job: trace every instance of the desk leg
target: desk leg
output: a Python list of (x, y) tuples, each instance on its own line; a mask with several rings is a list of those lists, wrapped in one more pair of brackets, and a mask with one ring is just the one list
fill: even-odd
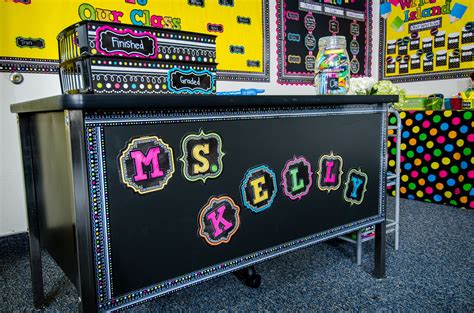
[(26, 197), (27, 215), (29, 235), (30, 262), (33, 298), (33, 303), (35, 308), (40, 308), (44, 303), (44, 289), (42, 271), (42, 266), (40, 240), (39, 220), (35, 189), (35, 177), (33, 161), (32, 142), (29, 120), (29, 116), (21, 114), (19, 118), (19, 122), (22, 154)]
[(385, 278), (385, 273), (386, 251), (385, 252), (386, 244), (386, 223), (384, 220), (383, 222), (375, 225), (375, 255), (374, 259), (375, 263), (374, 270), (374, 276), (377, 278)]

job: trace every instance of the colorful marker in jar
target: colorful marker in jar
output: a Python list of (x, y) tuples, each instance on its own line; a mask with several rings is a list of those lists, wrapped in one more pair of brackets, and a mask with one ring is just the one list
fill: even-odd
[(341, 95), (346, 94), (349, 88), (350, 72), (350, 64), (348, 55), (346, 49), (346, 42), (345, 37), (339, 36), (330, 36), (326, 37), (320, 38), (319, 43), (319, 50), (316, 62), (316, 73), (314, 82), (317, 94), (324, 94)]

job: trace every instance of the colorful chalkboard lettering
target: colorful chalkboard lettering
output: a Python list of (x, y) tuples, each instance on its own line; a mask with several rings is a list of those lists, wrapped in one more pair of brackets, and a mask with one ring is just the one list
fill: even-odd
[(252, 18), (248, 17), (237, 16), (237, 23), (241, 24), (245, 24), (250, 25), (251, 23), (251, 19)]
[(287, 38), (289, 41), (300, 42), (301, 38), (300, 34), (294, 33), (289, 32), (287, 35)]
[(205, 5), (204, 0), (188, 0), (188, 5), (193, 6), (204, 7)]
[(218, 1), (219, 5), (224, 6), (228, 6), (233, 7), (234, 5), (234, 0), (220, 0)]
[(282, 181), (283, 191), (286, 196), (292, 200), (299, 200), (303, 197), (307, 195), (312, 185), (312, 177), (313, 173), (312, 170), (311, 165), (304, 157), (300, 156), (287, 161), (284, 168), (282, 172)]
[(333, 19), (329, 21), (329, 32), (334, 35), (339, 33), (339, 22), (335, 19)]
[(156, 136), (146, 136), (131, 140), (121, 154), (119, 160), (121, 173), (121, 179), (124, 184), (139, 194), (143, 194), (163, 189), (167, 184), (174, 172), (174, 160), (172, 148), (160, 138)]
[(241, 194), (244, 205), (254, 213), (258, 213), (267, 209), (272, 205), (277, 193), (277, 185), (275, 173), (265, 165), (262, 165), (248, 170), (241, 184)]
[(352, 205), (354, 204), (358, 205), (362, 203), (365, 195), (367, 184), (368, 179), (367, 174), (361, 171), (362, 170), (351, 169), (348, 174), (346, 179), (344, 191), (343, 196), (344, 196), (344, 200), (348, 202)]
[(157, 54), (157, 40), (156, 36), (147, 32), (136, 33), (129, 29), (118, 30), (106, 25), (98, 28), (96, 31), (96, 48), (101, 54), (109, 56), (127, 56), (145, 58), (155, 58)]
[(224, 26), (221, 24), (207, 23), (207, 31), (210, 32), (215, 32), (222, 33), (224, 30)]
[(199, 234), (209, 245), (214, 246), (229, 242), (231, 238), (237, 231), (240, 225), (240, 209), (229, 196), (222, 196), (218, 197), (212, 197), (205, 206), (201, 209), (199, 217)]
[(41, 38), (30, 38), (32, 37), (26, 38), (22, 37), (18, 36), (20, 37), (16, 37), (16, 43), (17, 47), (23, 48), (27, 47), (28, 48), (37, 48), (41, 49), (45, 48), (45, 40)]
[(288, 55), (288, 62), (294, 64), (300, 64), (301, 62), (301, 57), (298, 55)]
[(287, 19), (297, 21), (299, 21), (300, 17), (298, 12), (288, 11), (287, 10), (286, 15)]
[(260, 67), (260, 61), (258, 60), (247, 60), (247, 67)]
[(332, 151), (329, 155), (322, 155), (319, 160), (318, 175), (318, 187), (320, 190), (330, 192), (330, 191), (339, 189), (342, 179), (343, 169), (343, 160), (340, 155), (334, 155)]
[(316, 20), (312, 13), (310, 12), (309, 12), (305, 15), (304, 20), (304, 25), (308, 32), (312, 32), (316, 27)]
[(229, 47), (230, 53), (235, 54), (244, 54), (245, 52), (245, 48), (244, 46), (230, 45)]
[(201, 70), (197, 71), (193, 69), (185, 70), (181, 69), (176, 66), (168, 71), (168, 87), (172, 92), (177, 93), (205, 94), (210, 94), (213, 90), (215, 85), (214, 80), (214, 73), (206, 70)]
[(196, 181), (200, 180), (205, 183), (207, 179), (219, 177), (223, 170), (223, 164), (222, 159), (225, 154), (222, 150), (222, 138), (216, 133), (205, 133), (201, 130), (198, 134), (191, 134), (185, 137), (182, 141), (182, 157), (179, 159), (184, 163), (182, 168), (184, 177), (189, 181)]

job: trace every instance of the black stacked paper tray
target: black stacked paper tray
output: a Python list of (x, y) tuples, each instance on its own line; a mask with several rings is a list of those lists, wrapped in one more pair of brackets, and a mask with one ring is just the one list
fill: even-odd
[(125, 94), (162, 94), (177, 93), (210, 94), (215, 93), (216, 53), (215, 49), (216, 37), (211, 35), (155, 28), (91, 21), (84, 21), (66, 28), (58, 35), (61, 87), (64, 94), (83, 93), (102, 94), (106, 93)]

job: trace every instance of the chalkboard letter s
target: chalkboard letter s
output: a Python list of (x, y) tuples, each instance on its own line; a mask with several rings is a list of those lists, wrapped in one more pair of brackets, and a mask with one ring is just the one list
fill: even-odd
[(198, 144), (200, 145), (195, 145), (192, 150), (193, 157), (200, 163), (198, 164), (194, 164), (193, 167), (193, 173), (196, 174), (200, 174), (205, 173), (209, 170), (210, 164), (208, 159), (201, 154), (209, 155), (209, 144)]
[(223, 170), (223, 163), (222, 159), (225, 154), (222, 150), (222, 138), (216, 133), (205, 133), (202, 129), (198, 134), (192, 134), (185, 136), (181, 143), (182, 149), (182, 155), (179, 160), (183, 162), (183, 176), (189, 181), (196, 181), (201, 180), (204, 184), (208, 178), (218, 178)]

